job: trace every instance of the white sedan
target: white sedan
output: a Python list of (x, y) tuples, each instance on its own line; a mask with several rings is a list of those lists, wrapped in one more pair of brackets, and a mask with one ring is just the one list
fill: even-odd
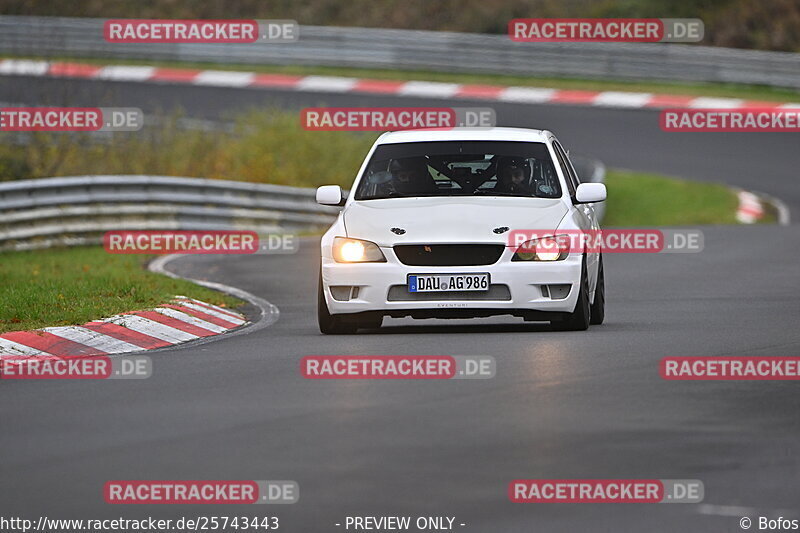
[(598, 249), (586, 249), (561, 237), (568, 234), (600, 230), (593, 203), (606, 200), (606, 186), (598, 183), (580, 183), (567, 154), (553, 134), (545, 130), (494, 128), (490, 129), (418, 130), (386, 133), (374, 142), (346, 199), (339, 185), (319, 187), (315, 198), (319, 204), (344, 206), (337, 219), (322, 238), (318, 302), (319, 329), (326, 334), (354, 333), (360, 328), (379, 328), (384, 316), (423, 318), (468, 318), (510, 314), (528, 321), (550, 321), (555, 329), (582, 330), (603, 322), (605, 294), (602, 255)]

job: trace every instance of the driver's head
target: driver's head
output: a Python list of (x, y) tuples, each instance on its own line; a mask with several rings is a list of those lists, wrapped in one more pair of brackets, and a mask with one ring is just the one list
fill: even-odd
[(527, 159), (515, 157), (503, 157), (498, 163), (497, 175), (503, 182), (515, 185), (521, 185), (527, 183), (531, 175), (531, 169)]
[(410, 158), (396, 159), (391, 162), (390, 167), (390, 171), (394, 179), (404, 184), (412, 183), (421, 179), (427, 171), (427, 165), (424, 158), (420, 157), (412, 157)]

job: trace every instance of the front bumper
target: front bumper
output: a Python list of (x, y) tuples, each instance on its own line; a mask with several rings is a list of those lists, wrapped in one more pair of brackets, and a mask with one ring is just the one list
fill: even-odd
[[(387, 263), (337, 263), (323, 253), (322, 276), (325, 297), (330, 314), (345, 314), (375, 312), (391, 316), (487, 316), (495, 314), (515, 314), (527, 316), (525, 312), (568, 313), (574, 310), (578, 296), (583, 257), (582, 253), (571, 253), (565, 260), (549, 262), (512, 262), (513, 249), (507, 247), (496, 264), (476, 266), (409, 266), (401, 263), (391, 248), (381, 248)], [(489, 272), (491, 287), (489, 293), (407, 293), (407, 276), (411, 274), (445, 274)], [(459, 310), (448, 315), (447, 310)]]

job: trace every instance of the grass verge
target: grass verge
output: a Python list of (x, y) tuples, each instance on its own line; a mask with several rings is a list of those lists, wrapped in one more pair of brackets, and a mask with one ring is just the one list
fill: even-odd
[[(198, 62), (151, 61), (140, 60), (75, 58), (46, 58), (51, 61), (73, 61), (96, 64), (143, 65), (160, 67), (244, 71), (296, 75), (321, 75), (393, 80), (412, 80), (470, 84), (480, 84), (510, 86), (523, 86), (592, 91), (615, 91), (644, 92), (673, 95), (721, 97), (782, 102), (800, 102), (800, 91), (757, 85), (713, 83), (687, 83), (659, 81), (658, 82), (522, 76), (474, 73), (457, 73), (422, 70), (371, 69), (347, 67), (259, 65)], [(41, 59), (24, 57), (20, 59)]]
[[(0, 181), (31, 177), (107, 174), (132, 174), (201, 177), (308, 187), (335, 183), (349, 189), (365, 154), (379, 134), (374, 132), (304, 131), (296, 114), (274, 109), (261, 109), (238, 117), (234, 131), (209, 133), (176, 127), (174, 121), (157, 128), (143, 130), (135, 136), (121, 134), (113, 136), (109, 142), (77, 142), (74, 137), (45, 133), (37, 134), (25, 146), (0, 145)], [(738, 203), (734, 192), (723, 185), (679, 180), (658, 175), (609, 170), (607, 180), (609, 191), (606, 224), (619, 226), (662, 225), (733, 224)], [(768, 223), (774, 216), (763, 219)]]
[(32, 329), (50, 326), (82, 324), (90, 320), (108, 317), (122, 312), (140, 310), (157, 306), (170, 300), (176, 295), (183, 295), (226, 307), (235, 307), (243, 303), (239, 300), (183, 280), (178, 280), (150, 272), (143, 268), (147, 258), (137, 255), (115, 255), (106, 253), (101, 247), (80, 247), (18, 252), (0, 252), (0, 332)]
[[(0, 332), (35, 329), (41, 327), (78, 324), (124, 312), (145, 309), (159, 305), (179, 294), (227, 307), (235, 307), (243, 303), (237, 299), (191, 283), (152, 273), (143, 268), (147, 256), (107, 254), (100, 246), (29, 251), (0, 253)], [(685, 226), (711, 224), (736, 224), (735, 213), (738, 201), (734, 192), (724, 185), (686, 181), (657, 175), (609, 169), (606, 181), (610, 194), (603, 226), (633, 227), (638, 226)]]
[(690, 181), (651, 174), (618, 170), (609, 170), (606, 179), (608, 191), (607, 208), (603, 226), (677, 226), (719, 224), (737, 224), (735, 214), (739, 202), (734, 191), (725, 185)]
[(103, 139), (93, 134), (33, 133), (23, 146), (3, 141), (5, 134), (0, 133), (0, 181), (61, 176), (132, 174), (196, 177), (301, 186), (312, 186), (334, 183), (349, 187), (367, 151), (379, 134), (375, 132), (361, 133), (330, 131), (307, 131), (302, 128), (298, 114), (277, 109), (261, 108), (230, 117), (234, 129), (216, 131), (190, 130), (180, 127), (181, 115), (167, 115), (160, 125), (142, 129), (134, 134), (122, 132)]

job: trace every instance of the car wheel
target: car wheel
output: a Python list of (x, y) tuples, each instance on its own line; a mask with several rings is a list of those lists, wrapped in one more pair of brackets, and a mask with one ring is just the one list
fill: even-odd
[(580, 290), (574, 311), (567, 316), (567, 318), (556, 321), (551, 321), (552, 328), (557, 331), (583, 331), (588, 329), (591, 318), (591, 306), (589, 301), (588, 278), (585, 267), (583, 267), (581, 277)]
[(348, 321), (341, 317), (330, 314), (324, 296), (321, 272), (320, 273), (318, 287), (318, 301), (317, 310), (318, 324), (320, 332), (324, 334), (352, 334), (357, 332), (357, 323)]
[(604, 322), (605, 306), (604, 269), (602, 255), (600, 255), (599, 260), (598, 273), (598, 277), (596, 285), (594, 301), (592, 304), (590, 312), (590, 325), (599, 325)]

